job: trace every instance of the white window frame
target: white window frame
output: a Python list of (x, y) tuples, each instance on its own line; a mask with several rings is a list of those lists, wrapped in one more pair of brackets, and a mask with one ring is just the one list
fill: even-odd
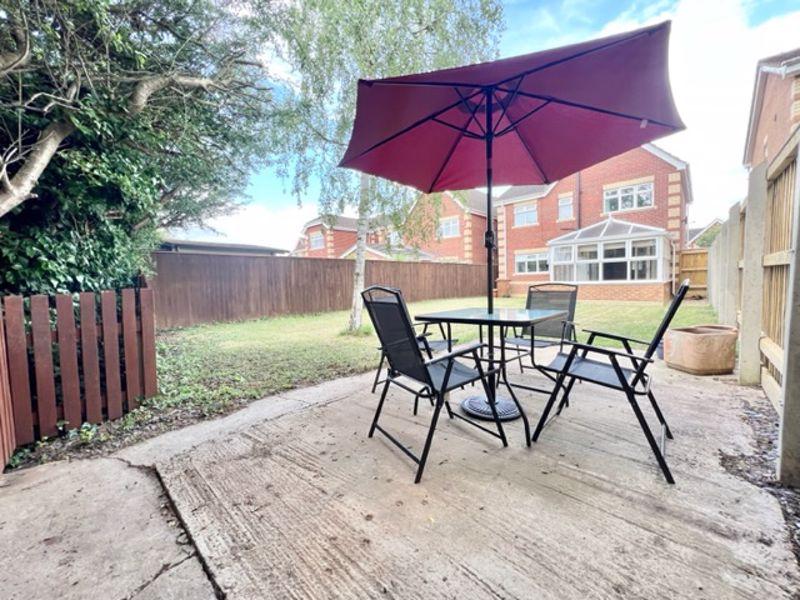
[[(574, 213), (573, 196), (570, 194), (565, 196), (557, 198), (557, 222), (574, 220)], [(569, 208), (569, 216), (562, 216), (562, 208), (567, 207)]]
[[(321, 232), (316, 232), (309, 234), (309, 249), (314, 250), (323, 249), (325, 246), (325, 235)], [(314, 239), (319, 239), (319, 243), (320, 244), (316, 245)]]
[[(538, 252), (519, 252), (514, 254), (514, 270), (515, 274), (523, 275), (528, 274), (544, 274), (549, 273), (550, 267), (549, 253), (545, 251)], [(536, 265), (535, 270), (527, 270), (519, 271), (520, 258), (524, 257), (524, 264), (529, 265), (532, 261)], [(544, 260), (545, 265), (543, 269), (541, 264)]]
[[(538, 225), (538, 202), (533, 202), (531, 203), (519, 204), (514, 206), (514, 227), (525, 227)], [(524, 214), (527, 219), (533, 214), (533, 221), (520, 222), (519, 217)]]
[[(571, 265), (572, 278), (569, 283), (588, 284), (603, 283), (607, 284), (654, 283), (659, 283), (663, 281), (663, 239), (657, 235), (653, 237), (640, 237), (625, 239), (612, 239), (593, 242), (575, 242), (568, 244), (561, 244), (551, 247), (549, 264), (551, 280), (555, 281), (554, 272), (557, 265)], [(632, 264), (640, 261), (655, 261), (655, 279), (632, 279)], [(626, 263), (625, 279), (604, 279), (604, 267), (606, 263)], [(578, 266), (589, 264), (598, 264), (598, 280), (578, 280)], [(654, 255), (633, 256), (632, 252), (634, 243), (643, 241), (652, 242), (654, 246)], [(618, 244), (625, 243), (625, 256), (606, 258), (604, 250), (606, 245)], [(578, 246), (595, 246), (597, 250), (597, 258), (591, 259), (579, 258), (578, 251)], [(570, 260), (556, 260), (556, 252), (566, 247), (571, 248)]]
[[(452, 216), (450, 217), (441, 217), (439, 220), (438, 234), (440, 239), (446, 239), (460, 237), (460, 224), (458, 216)], [(448, 230), (453, 228), (451, 224), (455, 223), (454, 232)]]
[[(603, 210), (604, 214), (611, 214), (630, 211), (650, 209), (655, 207), (655, 201), (654, 182), (645, 182), (637, 184), (623, 185), (603, 190)], [(628, 208), (622, 208), (622, 191), (630, 188), (633, 199), (633, 206)], [(643, 191), (649, 191), (650, 195), (650, 203), (645, 205), (639, 205), (639, 193)], [(614, 210), (609, 209), (609, 201), (616, 198), (618, 208)]]

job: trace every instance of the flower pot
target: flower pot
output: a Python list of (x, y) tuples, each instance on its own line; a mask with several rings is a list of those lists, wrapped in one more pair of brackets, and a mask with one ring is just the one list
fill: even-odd
[(735, 363), (736, 342), (738, 337), (738, 330), (734, 327), (719, 325), (700, 325), (691, 327), (670, 329), (665, 336), (665, 362), (672, 368), (698, 375), (712, 375), (727, 374), (733, 372)]

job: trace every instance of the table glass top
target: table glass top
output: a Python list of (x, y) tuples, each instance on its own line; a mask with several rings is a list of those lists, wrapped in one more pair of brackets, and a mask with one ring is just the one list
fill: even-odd
[(536, 309), (532, 310), (512, 308), (496, 308), (489, 314), (486, 308), (478, 307), (471, 307), (416, 315), (416, 319), (420, 321), (445, 322), (515, 324), (524, 324), (535, 323), (547, 320), (566, 317), (566, 311), (547, 309)]

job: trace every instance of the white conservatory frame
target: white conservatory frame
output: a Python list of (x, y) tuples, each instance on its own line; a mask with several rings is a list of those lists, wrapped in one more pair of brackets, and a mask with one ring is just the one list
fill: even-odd
[[(583, 285), (603, 284), (608, 285), (625, 285), (634, 284), (665, 283), (670, 281), (673, 244), (668, 231), (660, 228), (632, 223), (610, 217), (605, 221), (593, 224), (582, 229), (567, 233), (548, 242), (549, 252), (549, 273), (551, 281), (561, 281)], [(656, 278), (631, 279), (631, 263), (645, 260), (656, 260)], [(626, 263), (626, 279), (604, 279), (603, 264)], [(635, 241), (653, 240), (655, 244), (655, 255), (633, 256), (632, 249)], [(578, 279), (579, 265), (597, 264), (597, 280)], [(605, 245), (625, 243), (625, 257), (604, 258)], [(595, 246), (597, 258), (581, 259), (578, 255), (578, 247)], [(558, 267), (571, 266), (571, 278), (555, 278), (555, 272)], [(558, 260), (556, 254), (566, 248), (570, 248), (570, 258)]]

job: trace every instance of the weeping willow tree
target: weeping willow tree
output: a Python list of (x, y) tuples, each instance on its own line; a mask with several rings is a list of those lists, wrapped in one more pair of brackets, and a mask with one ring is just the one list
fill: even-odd
[(331, 0), (296, 0), (274, 15), (276, 36), (272, 41), (271, 51), (286, 64), (286, 77), (279, 93), (275, 94), (275, 117), (281, 124), (273, 128), (272, 152), (277, 154), (276, 165), (280, 174), (291, 180), (294, 193), (301, 199), (313, 180), (319, 187), (318, 203), (323, 214), (334, 215), (350, 210), (358, 214), (357, 237), (352, 307), (348, 329), (354, 331), (361, 326), (361, 292), (364, 286), (366, 235), (376, 220), (399, 231), (405, 226), (405, 217), (415, 195), (411, 190), (380, 179), (335, 167), (344, 153), (355, 115), (356, 87), (358, 78), (379, 78), (454, 66), (494, 58), (503, 24), (502, 7), (498, 0), (357, 0), (350, 2)]

